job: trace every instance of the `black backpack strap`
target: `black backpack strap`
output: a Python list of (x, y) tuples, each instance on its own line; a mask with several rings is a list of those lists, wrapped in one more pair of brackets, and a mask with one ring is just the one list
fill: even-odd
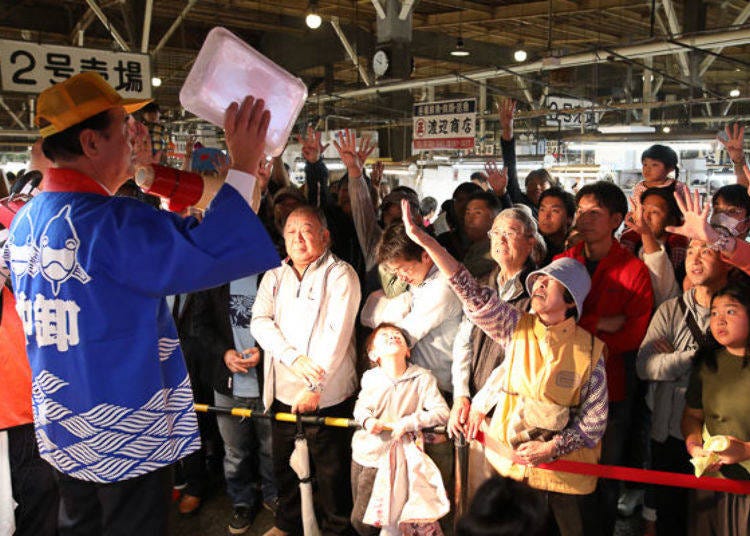
[(705, 333), (700, 329), (692, 312), (688, 309), (682, 293), (678, 298), (678, 305), (682, 314), (685, 318), (689, 329), (696, 342), (702, 346), (705, 344), (707, 338)]

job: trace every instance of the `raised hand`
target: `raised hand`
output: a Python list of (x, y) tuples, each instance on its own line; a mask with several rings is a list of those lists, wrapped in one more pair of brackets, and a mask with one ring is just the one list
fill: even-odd
[(496, 195), (501, 196), (505, 194), (508, 180), (507, 172), (507, 168), (498, 168), (497, 164), (495, 160), (488, 160), (484, 166), (488, 181), (488, 182)]
[(359, 149), (357, 151), (357, 155), (361, 163), (364, 164), (369, 156), (374, 150), (376, 148), (376, 144), (372, 142), (370, 135), (364, 135), (361, 140)]
[(405, 230), (408, 237), (417, 244), (424, 247), (425, 241), (431, 238), (427, 232), (414, 221), (411, 211), (411, 207), (406, 199), (401, 199), (402, 219), (405, 226)]
[(733, 163), (744, 163), (745, 159), (744, 154), (744, 126), (737, 123), (725, 126), (726, 139), (721, 136), (717, 136), (717, 138), (724, 147)]
[(333, 141), (334, 146), (347, 169), (348, 174), (350, 178), (355, 179), (362, 176), (363, 162), (360, 158), (356, 142), (356, 136), (348, 128), (339, 133), (338, 139)]
[(371, 172), (370, 178), (373, 188), (379, 193), (383, 176), (384, 168), (384, 163), (381, 161), (377, 161), (373, 166)]
[(503, 139), (510, 140), (513, 136), (513, 119), (516, 108), (516, 101), (509, 98), (503, 98), (500, 102), (498, 106), (499, 117)]
[(635, 198), (631, 196), (630, 201), (633, 209), (626, 215), (625, 222), (626, 227), (642, 235), (647, 234), (652, 234), (651, 230), (646, 223), (643, 217), (643, 206), (639, 203), (636, 202)]
[(314, 130), (312, 126), (308, 125), (305, 138), (302, 138), (301, 134), (296, 136), (297, 140), (302, 146), (302, 154), (306, 161), (312, 164), (316, 163), (327, 148), (329, 144), (322, 145), (321, 140), (321, 132)]
[(691, 239), (697, 239), (710, 244), (716, 241), (719, 235), (711, 226), (708, 222), (709, 212), (709, 204), (702, 205), (699, 193), (697, 189), (692, 192), (688, 188), (685, 196), (678, 192), (674, 194), (678, 206), (683, 214), (684, 222), (682, 226), (667, 226), (666, 231), (683, 235)]
[(226, 109), (224, 122), (225, 138), (231, 162), (231, 167), (240, 171), (253, 174), (257, 171), (259, 162), (264, 156), (265, 141), (270, 118), (270, 112), (266, 110), (264, 101), (248, 95), (241, 104), (234, 102)]

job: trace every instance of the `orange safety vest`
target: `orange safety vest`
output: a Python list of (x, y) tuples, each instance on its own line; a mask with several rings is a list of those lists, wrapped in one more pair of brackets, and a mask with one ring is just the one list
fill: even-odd
[[(572, 317), (559, 324), (547, 328), (536, 316), (527, 314), (520, 319), (506, 352), (507, 374), (503, 381), (503, 388), (486, 437), (486, 458), (501, 475), (518, 480), (525, 480), (531, 488), (570, 494), (587, 494), (593, 492), (596, 485), (596, 477), (551, 471), (513, 463), (510, 458), (510, 440), (515, 434), (513, 426), (523, 412), (524, 398), (554, 404), (572, 409), (580, 404), (580, 390), (588, 381), (598, 360), (604, 352), (604, 343), (577, 325)], [(599, 462), (600, 443), (593, 448), (582, 448), (561, 457), (561, 459), (593, 463)]]
[(7, 287), (2, 286), (2, 316), (0, 320), (0, 378), (2, 378), (3, 392), (0, 398), (0, 430), (33, 422), (33, 417), (31, 399), (31, 371), (25, 347), (25, 340), (22, 323), (15, 309), (15, 300), (13, 295)]

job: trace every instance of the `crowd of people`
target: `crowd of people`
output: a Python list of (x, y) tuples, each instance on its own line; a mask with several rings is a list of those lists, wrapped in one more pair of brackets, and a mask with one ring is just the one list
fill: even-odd
[[(51, 163), (37, 194), (15, 214), (2, 255), (7, 276), (2, 295), (0, 375), (11, 380), (0, 398), (0, 449), (17, 507), (0, 513), (21, 534), (166, 534), (174, 473), (180, 481), (179, 513), (196, 515), (209, 489), (212, 469), (219, 465), (233, 509), (226, 528), (230, 534), (245, 534), (263, 506), (274, 512), (274, 525), (264, 536), (287, 536), (309, 530), (298, 475), (289, 463), (301, 438), (308, 447), (317, 522), (323, 534), (445, 534), (476, 535), (513, 534), (612, 535), (621, 498), (636, 491), (614, 480), (555, 471), (541, 465), (558, 459), (693, 473), (692, 460), (707, 458), (706, 473), (750, 481), (750, 425), (743, 401), (750, 391), (750, 243), (750, 201), (741, 127), (727, 128), (726, 150), (736, 165), (737, 184), (723, 186), (707, 201), (680, 181), (677, 153), (665, 145), (654, 145), (642, 154), (643, 178), (629, 199), (614, 183), (599, 180), (568, 193), (543, 168), (527, 175), (523, 190), (516, 172), (513, 100), (500, 105), (502, 167), (489, 160), (483, 173), (458, 186), (443, 208), (406, 186), (386, 187), (382, 164), (364, 167), (374, 145), (346, 130), (333, 142), (347, 173), (330, 183), (320, 133), (310, 128), (298, 138), (305, 161), (305, 184), (294, 187), (280, 158), (267, 161), (262, 153), (270, 113), (252, 96), (226, 110), (227, 158), (210, 151), (186, 166), (220, 181), (209, 207), (177, 214), (161, 209), (129, 182), (134, 166), (164, 162), (151, 140), (159, 113), (148, 101), (125, 101), (99, 76), (84, 72), (40, 95), (37, 112), (43, 154)], [(645, 489), (646, 534), (750, 534), (750, 499), (743, 495), (654, 486)], [(359, 429), (226, 415), (195, 417), (194, 401), (263, 412), (352, 418)], [(469, 441), (468, 494), (473, 504), (461, 520), (453, 520), (454, 458), (451, 437)], [(145, 106), (148, 128), (128, 117)], [(725, 436), (725, 449), (708, 451), (713, 436)], [(431, 430), (445, 425), (448, 438)]]

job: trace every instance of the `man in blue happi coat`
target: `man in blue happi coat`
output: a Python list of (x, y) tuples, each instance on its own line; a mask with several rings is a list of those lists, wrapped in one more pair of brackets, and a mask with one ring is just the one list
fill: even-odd
[(175, 327), (163, 297), (214, 286), (277, 266), (280, 262), (271, 242), (251, 206), (258, 163), (262, 156), (270, 116), (262, 101), (250, 97), (226, 110), (225, 130), (232, 168), (201, 222), (157, 210), (134, 199), (112, 196), (134, 171), (128, 115), (151, 101), (124, 99), (96, 73), (82, 73), (46, 90), (39, 96), (36, 119), (42, 136), (44, 153), (56, 166), (48, 171), (39, 194), (17, 213), (2, 257), (9, 270), (31, 362), (34, 418), (39, 452), (58, 472), (61, 496), (60, 534), (165, 534), (171, 485), (170, 465), (200, 447), (191, 389)]

